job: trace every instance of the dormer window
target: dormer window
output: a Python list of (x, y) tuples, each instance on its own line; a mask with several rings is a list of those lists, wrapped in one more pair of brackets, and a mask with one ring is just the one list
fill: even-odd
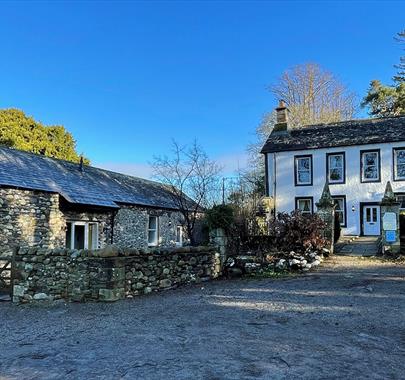
[(327, 176), (329, 184), (341, 184), (345, 183), (345, 152), (340, 152), (338, 153), (331, 153), (327, 154)]
[(312, 155), (304, 155), (300, 156), (294, 156), (295, 168), (295, 186), (312, 186), (313, 178), (313, 174)]

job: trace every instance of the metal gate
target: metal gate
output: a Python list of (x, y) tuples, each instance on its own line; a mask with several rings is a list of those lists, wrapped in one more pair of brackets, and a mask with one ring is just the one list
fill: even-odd
[(0, 252), (0, 300), (11, 300), (12, 290), (12, 273), (13, 255), (13, 251), (8, 250), (6, 251)]

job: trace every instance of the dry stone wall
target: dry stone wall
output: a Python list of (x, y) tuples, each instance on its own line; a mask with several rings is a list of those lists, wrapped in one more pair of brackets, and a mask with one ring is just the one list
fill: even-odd
[(64, 246), (65, 236), (65, 225), (62, 213), (59, 208), (59, 195), (53, 193), (5, 188), (0, 188), (0, 242), (2, 250), (19, 246), (38, 246), (51, 248)]
[(21, 248), (15, 253), (14, 260), (13, 301), (23, 303), (44, 300), (52, 300), (63, 299), (71, 301), (112, 301), (176, 287), (184, 284), (203, 281), (218, 277), (221, 272), (220, 258), (215, 247), (187, 247), (175, 249), (165, 249), (151, 251), (132, 249), (120, 249), (114, 246), (108, 246), (102, 250), (84, 250), (51, 249), (37, 248)]

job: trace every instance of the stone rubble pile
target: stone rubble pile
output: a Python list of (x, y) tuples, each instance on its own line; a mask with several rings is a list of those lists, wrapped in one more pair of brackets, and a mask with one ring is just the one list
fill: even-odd
[(315, 268), (321, 264), (325, 256), (329, 256), (330, 252), (328, 249), (324, 248), (321, 252), (312, 251), (310, 250), (302, 254), (297, 253), (293, 251), (287, 254), (278, 254), (276, 258), (273, 260), (275, 269), (281, 271), (285, 270), (296, 271), (308, 271), (313, 268)]

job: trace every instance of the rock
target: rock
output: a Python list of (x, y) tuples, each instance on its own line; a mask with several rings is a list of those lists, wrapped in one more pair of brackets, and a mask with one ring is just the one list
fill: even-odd
[(311, 263), (313, 267), (315, 266), (319, 266), (320, 265), (320, 261), (318, 260), (316, 260)]
[(14, 285), (13, 290), (13, 296), (18, 297), (22, 297), (24, 295), (25, 291), (25, 290), (24, 286), (16, 285)]
[(167, 288), (172, 286), (172, 284), (171, 280), (167, 279), (164, 279), (160, 281), (159, 286), (162, 288)]
[(281, 259), (276, 263), (275, 267), (278, 269), (285, 269), (287, 267), (287, 263), (285, 259)]
[(102, 301), (111, 302), (126, 298), (125, 297), (125, 289), (123, 288), (119, 288), (117, 289), (99, 289), (99, 300)]
[(25, 264), (25, 268), (24, 266), (25, 271), (29, 272), (33, 270), (33, 265), (29, 263)]
[(289, 263), (290, 267), (298, 267), (296, 266), (300, 265), (300, 260), (294, 259), (290, 260)]
[(168, 268), (164, 268), (163, 270), (163, 274), (166, 275), (168, 275), (170, 273), (170, 269)]
[(106, 247), (97, 251), (94, 251), (94, 254), (97, 254), (98, 257), (118, 257), (121, 251), (117, 246), (113, 245), (107, 245)]
[(243, 273), (241, 269), (236, 267), (233, 267), (228, 269), (228, 273), (233, 277), (237, 277), (242, 276)]
[(43, 293), (36, 293), (35, 295), (34, 293), (33, 299), (36, 300), (48, 300), (48, 298), (49, 298), (47, 294)]

